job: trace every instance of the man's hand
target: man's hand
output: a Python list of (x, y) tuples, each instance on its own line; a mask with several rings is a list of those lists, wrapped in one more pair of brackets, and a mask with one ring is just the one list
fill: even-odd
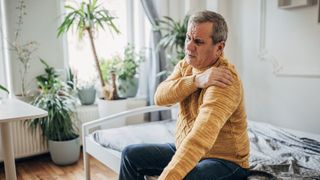
[(214, 86), (225, 87), (232, 84), (233, 79), (231, 74), (229, 70), (221, 68), (211, 67), (202, 73), (197, 75), (196, 74), (195, 80), (196, 86), (199, 88), (206, 88), (210, 86)]

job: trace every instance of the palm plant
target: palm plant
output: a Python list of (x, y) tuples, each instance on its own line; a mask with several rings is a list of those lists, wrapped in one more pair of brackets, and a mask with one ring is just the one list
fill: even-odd
[(184, 50), (186, 36), (189, 17), (189, 15), (188, 15), (181, 21), (176, 21), (171, 18), (172, 17), (164, 16), (162, 20), (158, 20), (158, 24), (160, 24), (156, 27), (161, 30), (161, 31), (164, 35), (161, 39), (158, 45), (171, 52), (171, 55), (175, 49), (175, 57), (177, 58), (173, 58), (172, 61), (181, 60), (184, 56), (185, 55)]
[(8, 93), (10, 92), (5, 88), (5, 87), (0, 84), (0, 90), (2, 90)]
[(97, 4), (97, 0), (89, 0), (88, 2), (82, 1), (79, 7), (76, 8), (68, 5), (64, 7), (71, 12), (67, 13), (62, 24), (58, 28), (58, 36), (68, 31), (69, 31), (70, 27), (75, 27), (81, 40), (84, 34), (84, 33), (88, 33), (90, 41), (91, 47), (94, 57), (95, 63), (98, 73), (99, 77), (102, 87), (106, 86), (105, 85), (99, 61), (94, 42), (94, 38), (93, 34), (100, 28), (105, 29), (106, 25), (112, 34), (112, 32), (121, 33), (113, 22), (113, 20), (116, 18), (110, 14), (108, 10), (104, 9), (100, 4)]

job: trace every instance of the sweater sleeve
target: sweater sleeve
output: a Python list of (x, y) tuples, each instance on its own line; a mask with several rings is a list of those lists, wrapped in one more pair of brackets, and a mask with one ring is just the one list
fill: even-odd
[(195, 121), (193, 128), (180, 145), (172, 159), (160, 176), (159, 180), (168, 179), (183, 179), (197, 164), (213, 146), (219, 133), (219, 132), (226, 122), (237, 108), (239, 104), (242, 97), (242, 92), (240, 80), (232, 83), (234, 84), (225, 88), (220, 88), (215, 86), (211, 86), (207, 88), (203, 98), (203, 104), (200, 106), (199, 113)]
[(159, 84), (155, 93), (154, 99), (156, 105), (165, 106), (172, 105), (177, 103), (181, 101), (192, 93), (197, 90), (197, 86), (196, 86), (194, 81), (195, 79), (195, 75), (186, 76), (182, 76), (182, 65), (183, 67), (182, 62), (181, 60), (175, 67), (175, 68), (173, 72), (166, 80)]

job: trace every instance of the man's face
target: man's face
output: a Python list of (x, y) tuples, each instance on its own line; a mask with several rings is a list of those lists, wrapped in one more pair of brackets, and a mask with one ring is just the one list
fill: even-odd
[(188, 25), (187, 35), (185, 45), (186, 62), (195, 68), (199, 69), (208, 67), (214, 64), (221, 54), (222, 54), (224, 46), (224, 42), (220, 42), (214, 45), (212, 41), (212, 39), (211, 34), (212, 36), (213, 23), (209, 22), (204, 22), (206, 23), (192, 24), (192, 23)]

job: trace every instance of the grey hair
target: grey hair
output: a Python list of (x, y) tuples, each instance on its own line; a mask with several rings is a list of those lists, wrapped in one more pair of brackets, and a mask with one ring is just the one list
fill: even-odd
[(228, 29), (227, 24), (225, 20), (222, 15), (219, 14), (211, 11), (206, 10), (204, 11), (200, 11), (193, 14), (189, 19), (188, 24), (196, 24), (208, 22), (212, 22), (213, 23), (212, 36), (211, 34), (213, 44), (219, 43), (219, 42), (228, 40), (227, 39), (228, 33)]

